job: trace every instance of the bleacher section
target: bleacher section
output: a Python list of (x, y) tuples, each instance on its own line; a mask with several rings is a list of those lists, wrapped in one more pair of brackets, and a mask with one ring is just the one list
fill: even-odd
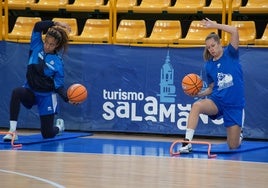
[(185, 44), (200, 45), (204, 44), (204, 41), (207, 35), (208, 36), (210, 33), (215, 32), (213, 33), (218, 33), (218, 30), (216, 29), (208, 29), (201, 26), (200, 21), (194, 20), (193, 20), (188, 30), (186, 37), (179, 40), (180, 45), (181, 44)]
[[(29, 42), (31, 31), (26, 31), (31, 29), (38, 17), (40, 20), (51, 19), (63, 19), (71, 23), (73, 30), (70, 36), (70, 43), (96, 43), (119, 44), (154, 46), (158, 44), (161, 46), (173, 46), (204, 45), (204, 38), (211, 30), (203, 31), (198, 22), (205, 17), (208, 17), (222, 23), (234, 24), (239, 28), (241, 45), (267, 46), (268, 5), (268, 0), (232, 0), (232, 3), (228, 0), (97, 0), (74, 0), (70, 1), (62, 0), (29, 0), (25, 1), (19, 0), (7, 0), (1, 2), (1, 11), (2, 17), (0, 25), (2, 29), (0, 33), (0, 40), (20, 42)], [(228, 37), (219, 32), (224, 45), (228, 42)], [(226, 20), (227, 16), (231, 16), (231, 20)], [(226, 5), (226, 10), (221, 6)], [(244, 25), (249, 22), (251, 25)], [(136, 28), (131, 26), (137, 26)]]
[(239, 8), (239, 12), (241, 13), (254, 14), (267, 14), (268, 12), (268, 4), (267, 0), (248, 0), (246, 5), (242, 7)]
[(110, 27), (110, 20), (108, 19), (87, 19), (87, 20), (84, 26), (83, 25), (83, 30), (81, 34), (78, 36), (73, 36), (73, 42), (76, 43), (111, 43), (111, 39)]
[(268, 45), (268, 24), (267, 24), (265, 29), (263, 33), (261, 38), (259, 39), (255, 39), (255, 44), (258, 45)]
[(116, 11), (119, 12), (124, 12), (133, 11), (133, 7), (137, 5), (137, 0), (117, 0), (116, 5)]
[(192, 1), (186, 0), (179, 0), (174, 4), (176, 5), (168, 7), (167, 11), (169, 12), (167, 13), (184, 13), (182, 14), (188, 13), (195, 14), (202, 10), (202, 9), (205, 5), (206, 4), (206, 0), (190, 0)]
[(182, 35), (181, 26), (181, 24), (179, 20), (157, 20), (154, 25), (153, 29), (149, 37), (143, 39), (143, 43), (147, 44), (178, 44), (180, 39)]
[(33, 28), (35, 23), (42, 20), (41, 19), (40, 17), (17, 17), (17, 19), (13, 28), (11, 32), (9, 33), (8, 33), (6, 41), (7, 40), (15, 41), (18, 42), (26, 42), (26, 43), (30, 42), (30, 40)]
[(171, 0), (142, 0), (140, 4), (133, 7), (133, 12), (138, 13), (161, 13), (165, 11), (167, 11), (167, 9), (171, 4)]
[[(210, 2), (209, 6), (205, 6), (202, 8), (202, 12), (205, 13), (212, 13), (221, 14), (222, 12), (223, 1), (221, 0), (211, 0), (211, 4)], [(242, 1), (243, 0), (233, 0), (232, 3), (232, 12), (237, 11), (238, 11), (241, 5)], [(229, 7), (229, 3), (230, 2), (226, 1), (226, 8), (228, 12)]]
[(115, 35), (115, 43), (123, 43), (127, 44), (136, 43), (142, 43), (144, 38), (146, 37), (146, 28), (145, 21), (143, 20), (123, 20), (125, 19), (121, 20)]
[(31, 10), (46, 11), (59, 11), (61, 9), (65, 9), (66, 5), (68, 4), (68, 0), (39, 0), (38, 2), (32, 3), (30, 4), (30, 8)]
[(109, 1), (105, 4), (104, 5), (104, 0), (75, 0), (74, 3), (70, 4), (67, 4), (65, 8), (66, 8), (66, 11), (82, 12), (98, 11), (105, 12), (109, 12), (110, 8), (110, 4)]
[(16, 10), (25, 10), (25, 9), (30, 7), (32, 3), (33, 5), (35, 2), (35, 0), (9, 0), (8, 3), (8, 5), (9, 9)]

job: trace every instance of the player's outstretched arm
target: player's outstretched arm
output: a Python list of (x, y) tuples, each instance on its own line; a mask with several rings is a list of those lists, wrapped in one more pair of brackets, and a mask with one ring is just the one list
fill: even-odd
[(54, 25), (59, 26), (65, 29), (68, 34), (71, 32), (71, 28), (69, 24), (64, 22), (54, 22)]
[(237, 49), (239, 46), (239, 38), (238, 29), (236, 27), (228, 25), (223, 24), (219, 24), (215, 22), (210, 20), (211, 19), (206, 18), (201, 21), (201, 25), (202, 23), (203, 27), (208, 28), (215, 28), (221, 30), (222, 30), (231, 34), (231, 37), (230, 42), (235, 49)]

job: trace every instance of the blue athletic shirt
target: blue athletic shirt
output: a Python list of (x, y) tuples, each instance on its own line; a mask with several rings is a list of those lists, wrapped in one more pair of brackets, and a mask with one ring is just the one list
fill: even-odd
[(243, 108), (245, 106), (244, 89), (243, 73), (241, 65), (239, 61), (239, 50), (234, 48), (230, 43), (224, 50), (221, 58), (215, 61), (212, 59), (208, 60), (205, 66), (207, 77), (208, 85), (214, 82), (214, 86), (212, 92), (210, 96), (216, 102), (225, 106), (239, 107)]
[(51, 95), (51, 93), (56, 92), (66, 101), (68, 101), (64, 87), (64, 67), (62, 58), (56, 53), (50, 53), (46, 54), (44, 51), (44, 44), (42, 38), (42, 32), (47, 30), (47, 29), (55, 24), (51, 21), (42, 21), (37, 23), (36, 23), (32, 33), (30, 48), (29, 58), (26, 77), (27, 77), (27, 82), (25, 86), (31, 89), (40, 95)]

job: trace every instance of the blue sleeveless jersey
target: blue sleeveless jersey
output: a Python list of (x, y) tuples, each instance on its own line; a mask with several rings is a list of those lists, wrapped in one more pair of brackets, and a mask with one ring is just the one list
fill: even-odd
[(234, 107), (238, 107), (242, 108), (245, 106), (244, 87), (243, 73), (241, 65), (239, 61), (239, 50), (235, 49), (230, 43), (224, 50), (222, 57), (218, 60), (214, 62), (211, 58), (205, 65), (206, 72), (208, 84), (214, 83), (212, 94), (209, 96), (216, 102), (224, 106)]

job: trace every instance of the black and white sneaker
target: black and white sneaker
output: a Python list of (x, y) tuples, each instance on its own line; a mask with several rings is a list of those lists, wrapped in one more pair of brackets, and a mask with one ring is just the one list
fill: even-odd
[(56, 122), (56, 127), (58, 127), (59, 131), (58, 136), (60, 134), (65, 130), (64, 121), (63, 119), (57, 119)]
[[(192, 151), (192, 144), (188, 143), (182, 143), (182, 145), (180, 149), (179, 150), (180, 153), (191, 153)], [(184, 139), (185, 141), (189, 141), (189, 139)]]
[(243, 139), (243, 131), (241, 129), (240, 138), (240, 145), (242, 143)]

